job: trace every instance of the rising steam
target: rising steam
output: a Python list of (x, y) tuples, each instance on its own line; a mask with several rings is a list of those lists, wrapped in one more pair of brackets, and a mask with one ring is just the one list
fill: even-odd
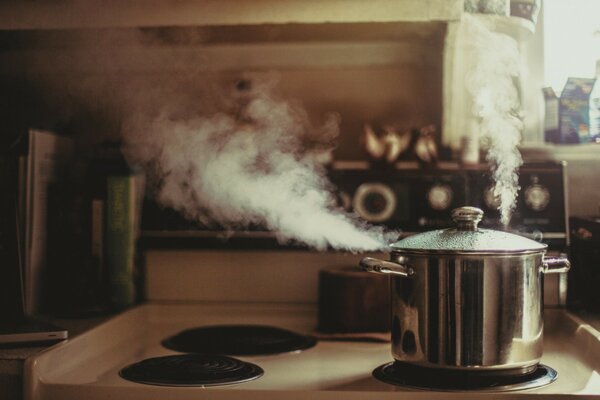
[(465, 40), (465, 45), (469, 47), (474, 63), (467, 70), (467, 88), (473, 99), (473, 114), (480, 119), (480, 135), (490, 143), (487, 158), (491, 165), (495, 183), (494, 194), (500, 201), (501, 222), (505, 225), (509, 223), (519, 190), (517, 170), (522, 163), (522, 159), (517, 147), (521, 139), (522, 122), (518, 116), (520, 101), (514, 79), (519, 75), (519, 53), (517, 42), (508, 35), (493, 31), (483, 20), (467, 14), (463, 16), (461, 27)]
[(332, 114), (322, 126), (316, 129), (310, 125), (306, 112), (297, 104), (277, 97), (271, 81), (253, 82), (252, 88), (242, 96), (234, 97), (230, 109), (208, 115), (177, 115), (164, 111), (152, 120), (133, 118), (126, 125), (125, 140), (130, 143), (129, 156), (152, 172), (157, 187), (156, 196), (161, 204), (180, 211), (189, 218), (208, 224), (215, 221), (228, 228), (237, 228), (255, 224), (263, 225), (275, 232), (281, 241), (294, 240), (321, 250), (329, 247), (354, 251), (376, 250), (385, 247), (394, 236), (381, 228), (366, 226), (351, 215), (333, 207), (334, 201), (324, 170), (314, 155), (331, 149), (326, 147), (338, 133), (338, 117)]

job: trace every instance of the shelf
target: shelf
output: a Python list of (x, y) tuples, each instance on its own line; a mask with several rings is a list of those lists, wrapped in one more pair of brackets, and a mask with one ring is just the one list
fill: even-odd
[(533, 159), (548, 159), (572, 161), (578, 160), (581, 161), (588, 160), (597, 162), (600, 161), (600, 143), (583, 143), (581, 144), (550, 144), (524, 145), (520, 146), (520, 150), (524, 158)]
[(153, 0), (140, 1), (128, 0), (85, 0), (39, 1), (7, 0), (0, 3), (0, 30), (74, 29), (89, 28), (158, 27), (165, 26), (209, 26), (308, 23), (391, 22), (446, 21), (461, 19), (463, 0), (319, 0), (181, 0), (177, 1)]

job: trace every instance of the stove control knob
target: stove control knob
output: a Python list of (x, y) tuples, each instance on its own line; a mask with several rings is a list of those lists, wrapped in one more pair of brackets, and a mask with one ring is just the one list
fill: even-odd
[(431, 208), (438, 211), (442, 211), (448, 209), (451, 204), (453, 196), (453, 192), (450, 186), (445, 184), (436, 184), (429, 188), (427, 195), (427, 200)]
[(500, 197), (494, 195), (494, 187), (490, 185), (484, 191), (484, 202), (487, 208), (495, 210), (499, 209), (501, 204)]
[(550, 194), (547, 188), (543, 185), (537, 183), (527, 187), (524, 193), (524, 199), (525, 203), (531, 210), (536, 211), (543, 211), (547, 206), (550, 200)]
[(364, 183), (359, 186), (356, 191), (352, 202), (352, 206), (355, 212), (361, 217), (367, 221), (374, 223), (384, 222), (390, 219), (396, 209), (396, 195), (390, 187), (381, 183)]

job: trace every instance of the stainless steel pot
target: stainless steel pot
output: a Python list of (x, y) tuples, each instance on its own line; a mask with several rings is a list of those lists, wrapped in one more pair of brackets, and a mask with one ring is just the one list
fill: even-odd
[(432, 231), (404, 238), (391, 246), (391, 262), (370, 258), (363, 259), (360, 264), (364, 270), (391, 275), (392, 325), (392, 353), (396, 360), (424, 367), (472, 370), (496, 370), (500, 373), (526, 373), (536, 367), (542, 355), (543, 327), (542, 274), (568, 271), (570, 265), (568, 259), (544, 257), (547, 245), (510, 233), (477, 228), (484, 212), (475, 207), (462, 207), (452, 211), (452, 217), (457, 224), (456, 228)]

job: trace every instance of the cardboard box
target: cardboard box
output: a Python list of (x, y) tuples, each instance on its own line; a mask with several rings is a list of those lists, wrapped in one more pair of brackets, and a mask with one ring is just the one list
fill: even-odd
[(561, 142), (566, 143), (583, 143), (595, 141), (600, 138), (600, 85), (595, 78), (568, 78), (567, 82), (562, 92), (560, 99), (560, 132)]

